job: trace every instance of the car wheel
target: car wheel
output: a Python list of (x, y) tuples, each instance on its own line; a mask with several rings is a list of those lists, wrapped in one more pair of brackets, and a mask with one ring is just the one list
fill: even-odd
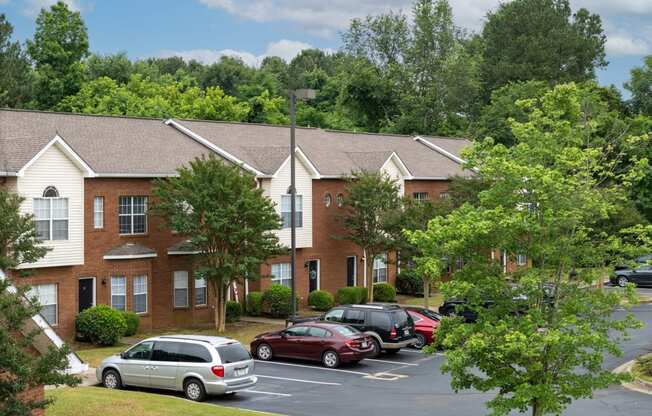
[(425, 337), (421, 334), (416, 334), (417, 343), (412, 344), (412, 347), (417, 349), (421, 349), (426, 345), (426, 341)]
[(102, 377), (102, 383), (106, 388), (111, 389), (118, 389), (122, 388), (122, 384), (120, 376), (117, 371), (112, 369), (107, 369), (104, 373)]
[(189, 400), (199, 402), (203, 401), (205, 399), (206, 395), (205, 389), (203, 385), (199, 380), (195, 379), (188, 379), (184, 384), (184, 391), (185, 397)]
[(381, 351), (380, 344), (375, 338), (372, 338), (372, 350), (370, 354), (370, 357), (373, 358), (378, 357)]
[(268, 361), (272, 359), (273, 355), (272, 349), (270, 345), (265, 343), (258, 345), (256, 352), (257, 358), (263, 361)]
[(618, 276), (618, 285), (621, 287), (625, 287), (628, 283), (628, 279), (624, 276)]
[(322, 357), (322, 362), (325, 367), (330, 368), (335, 368), (339, 366), (340, 360), (338, 355), (335, 351), (329, 350), (324, 353)]

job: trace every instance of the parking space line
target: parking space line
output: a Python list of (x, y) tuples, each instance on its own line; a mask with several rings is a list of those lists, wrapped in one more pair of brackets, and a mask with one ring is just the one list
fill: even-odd
[(369, 373), (356, 371), (339, 369), (328, 368), (315, 366), (306, 365), (290, 363), (270, 361), (255, 360), (255, 362), (260, 363), (279, 365), (307, 368), (312, 369), (340, 372), (353, 374), (358, 375), (367, 376), (371, 374)]
[(256, 374), (256, 376), (260, 378), (264, 378), (289, 381), (297, 382), (314, 384), (325, 385), (341, 386), (341, 383), (331, 382), (325, 382), (309, 380), (290, 378), (271, 376)]
[(278, 396), (283, 397), (289, 397), (293, 396), (291, 394), (281, 393), (272, 392), (260, 391), (247, 389), (245, 390), (241, 390), (244, 392), (261, 394)]
[(365, 361), (369, 361), (383, 363), (399, 365), (406, 366), (418, 366), (419, 364), (412, 363), (408, 363), (396, 361), (383, 360), (366, 358)]

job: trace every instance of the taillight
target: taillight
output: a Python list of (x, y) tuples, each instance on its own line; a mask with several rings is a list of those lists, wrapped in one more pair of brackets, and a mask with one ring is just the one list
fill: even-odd
[(211, 370), (214, 375), (219, 378), (223, 378), (225, 373), (224, 367), (222, 366), (214, 366), (210, 368), (212, 369)]
[(396, 338), (397, 336), (397, 332), (395, 327), (393, 327), (390, 333), (390, 338)]
[(348, 346), (355, 349), (360, 349), (362, 346), (362, 341), (359, 339), (353, 339), (346, 342), (347, 347)]

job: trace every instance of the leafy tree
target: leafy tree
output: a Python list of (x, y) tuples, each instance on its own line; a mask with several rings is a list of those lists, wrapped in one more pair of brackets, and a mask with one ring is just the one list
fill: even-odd
[(278, 240), (273, 231), (280, 228), (280, 219), (271, 201), (263, 195), (263, 191), (255, 186), (255, 179), (237, 166), (228, 166), (218, 159), (212, 156), (207, 159), (198, 159), (178, 170), (179, 177), (157, 180), (153, 193), (159, 199), (154, 204), (153, 211), (164, 218), (170, 228), (189, 238), (190, 244), (199, 251), (194, 260), (198, 274), (206, 279), (215, 295), (215, 327), (220, 332), (225, 331), (226, 299), (228, 287), (235, 281), (260, 278), (260, 266), (267, 258), (282, 253)]
[(134, 71), (134, 65), (124, 52), (119, 52), (119, 53), (107, 55), (91, 54), (90, 57), (86, 60), (85, 65), (88, 79), (93, 80), (103, 77), (107, 77), (113, 79), (116, 83), (120, 84), (128, 82), (130, 77)]
[[(465, 264), (452, 281), (441, 286), (445, 296), (467, 299), (471, 308), (478, 312), (478, 322), (466, 325), (460, 318), (444, 320), (437, 338), (448, 351), (443, 371), (451, 373), (454, 390), (473, 388), (484, 392), (495, 391), (495, 397), (487, 403), (493, 415), (506, 415), (515, 410), (522, 412), (531, 409), (533, 415), (560, 414), (574, 399), (591, 397), (595, 389), (604, 388), (627, 377), (603, 368), (604, 354), (622, 354), (619, 343), (629, 330), (641, 326), (630, 314), (619, 320), (611, 314), (622, 305), (623, 297), (635, 302), (634, 288), (630, 287), (624, 292), (602, 290), (594, 284), (601, 278), (604, 265), (617, 260), (628, 240), (640, 240), (646, 230), (638, 226), (628, 230), (629, 236), (593, 232), (595, 225), (613, 216), (618, 201), (626, 201), (628, 192), (623, 192), (641, 173), (647, 163), (646, 159), (632, 160), (628, 170), (617, 169), (618, 161), (603, 158), (610, 140), (595, 140), (595, 132), (600, 130), (601, 119), (591, 119), (583, 105), (583, 92), (574, 84), (562, 84), (545, 94), (537, 108), (531, 100), (521, 103), (530, 112), (526, 121), (511, 123), (516, 144), (509, 148), (489, 140), (478, 142), (466, 156), (469, 166), (477, 168), (477, 175), (492, 185), (480, 193), (478, 205), (465, 204), (446, 217), (437, 217), (430, 222), (427, 230), (408, 233), (426, 258), (438, 259), (442, 255), (464, 258)], [(489, 254), (495, 247), (527, 256), (533, 264), (506, 278), (501, 267)], [(631, 142), (643, 141), (642, 137), (628, 137)], [(582, 265), (574, 276), (568, 277), (577, 265)]]
[(283, 110), (285, 109), (286, 100), (280, 97), (271, 97), (269, 91), (264, 90), (261, 94), (253, 98), (249, 102), (252, 111), (247, 121), (253, 122), (275, 124), (289, 124), (289, 119)]
[[(35, 337), (42, 335), (42, 330), (38, 328), (31, 330), (25, 323), (41, 310), (35, 299), (28, 299), (26, 295), (29, 287), (24, 285), (11, 286), (11, 281), (3, 276), (0, 280), (0, 374), (0, 413), (4, 415), (29, 416), (33, 410), (45, 408), (51, 401), (33, 399), (22, 394), (25, 390), (42, 385), (66, 385), (73, 386), (79, 382), (77, 378), (63, 372), (68, 366), (67, 355), (70, 351), (68, 347), (58, 348), (51, 348), (46, 352), (36, 356), (32, 352)], [(32, 217), (23, 215), (20, 211), (21, 197), (0, 187), (0, 266), (0, 271), (13, 271), (18, 265), (36, 261), (45, 255), (47, 250), (38, 244), (37, 233)]]
[(6, 19), (5, 14), (0, 14), (0, 73), (2, 73), (2, 77), (0, 77), (0, 107), (21, 107), (27, 104), (30, 99), (32, 79), (31, 76), (31, 67), (26, 55), (18, 42), (12, 42), (11, 38), (13, 31), (13, 27)]
[(36, 29), (33, 40), (27, 40), (27, 50), (35, 64), (36, 84), (36, 102), (38, 107), (44, 109), (50, 109), (62, 99), (67, 96), (75, 94), (80, 88), (84, 79), (84, 67), (82, 61), (88, 54), (89, 45), (86, 27), (79, 12), (72, 12), (64, 2), (59, 1), (48, 10), (42, 9), (36, 21)]
[(606, 66), (604, 46), (606, 41), (599, 15), (591, 14), (585, 9), (581, 8), (571, 16), (571, 9), (568, 0), (515, 0), (517, 1), (501, 3), (497, 10), (489, 13), (482, 34), (485, 44), (481, 70), (486, 98), (492, 91), (511, 82), (531, 80), (537, 80), (557, 83), (573, 81), (583, 81), (595, 78), (595, 70)]
[(634, 112), (652, 117), (652, 55), (648, 55), (644, 61), (644, 66), (631, 69), (631, 79), (625, 84), (625, 88), (629, 90), (632, 94), (632, 97), (630, 101), (631, 106)]
[(363, 251), (366, 262), (366, 275), (365, 282), (368, 292), (368, 301), (373, 303), (373, 282), (372, 277), (374, 260), (380, 255), (395, 248), (395, 241), (387, 231), (386, 220), (390, 212), (400, 207), (399, 185), (385, 174), (378, 172), (355, 172), (347, 179), (346, 194), (344, 201), (345, 213), (341, 219), (345, 229), (345, 234), (338, 237), (351, 241), (359, 246)]
[(239, 86), (248, 83), (253, 76), (254, 70), (248, 66), (239, 58), (228, 56), (222, 56), (218, 62), (207, 67), (204, 72), (201, 81), (201, 86), (205, 88), (210, 86), (222, 88), (228, 95), (236, 95)]

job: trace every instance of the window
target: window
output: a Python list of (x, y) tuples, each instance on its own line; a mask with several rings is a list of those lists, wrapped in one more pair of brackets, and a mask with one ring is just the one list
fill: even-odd
[(339, 193), (336, 197), (336, 202), (338, 207), (341, 208), (344, 206), (344, 198), (343, 194)]
[(206, 280), (203, 278), (199, 279), (195, 279), (195, 305), (207, 305), (207, 293)]
[(143, 342), (135, 346), (126, 352), (125, 359), (144, 360), (149, 360), (154, 343), (150, 341), (146, 342)]
[(51, 325), (56, 325), (58, 322), (57, 318), (58, 316), (57, 309), (58, 305), (57, 298), (57, 284), (41, 284), (39, 285), (34, 285), (30, 290), (28, 294), (30, 298), (36, 298), (41, 307), (40, 313), (45, 320)]
[(175, 271), (173, 281), (174, 279), (174, 290), (173, 294), (174, 300), (174, 307), (179, 308), (188, 307), (188, 271)]
[(365, 312), (360, 310), (350, 309), (346, 311), (344, 319), (344, 323), (351, 324), (357, 324), (361, 325), (364, 324), (365, 320)]
[(148, 288), (146, 275), (142, 275), (140, 276), (135, 276), (133, 279), (133, 311), (136, 313), (147, 313), (147, 288)]
[(450, 197), (449, 193), (447, 192), (440, 192), (439, 197), (441, 199), (446, 199)]
[(517, 264), (519, 266), (525, 266), (527, 263), (527, 259), (526, 255), (522, 254), (518, 254), (516, 258)]
[(36, 225), (38, 238), (43, 241), (62, 240), (68, 240), (68, 234), (69, 217), (68, 208), (68, 198), (60, 198), (57, 189), (50, 186), (45, 189), (42, 198), (34, 198), (33, 205), (34, 218)]
[(331, 336), (332, 334), (328, 331), (325, 329), (317, 327), (310, 327), (308, 332), (309, 336), (313, 337), (326, 338)]
[(373, 283), (387, 282), (387, 254), (382, 254), (374, 258), (373, 269), (372, 278), (373, 276)]
[(182, 362), (205, 363), (209, 363), (213, 361), (212, 357), (209, 351), (204, 346), (195, 344), (188, 343), (180, 344), (178, 355), (178, 361)]
[(173, 362), (177, 362), (179, 357), (180, 343), (174, 342), (156, 342), (155, 346), (153, 351), (151, 360), (154, 361)]
[(355, 328), (348, 326), (334, 326), (334, 329), (342, 335), (349, 337), (350, 336), (356, 336), (361, 334), (361, 332)]
[(122, 276), (115, 276), (111, 278), (111, 306), (115, 309), (123, 311), (127, 310), (126, 309), (126, 277)]
[(343, 317), (344, 311), (343, 309), (334, 309), (325, 314), (324, 319), (326, 321), (341, 322), (343, 321)]
[(291, 286), (291, 268), (290, 263), (280, 263), (276, 264), (272, 264), (271, 270), (272, 278), (272, 283), (280, 284), (289, 287)]
[(102, 229), (104, 226), (104, 197), (100, 196), (96, 196), (94, 199), (93, 212), (94, 229)]
[(410, 320), (411, 319), (408, 313), (404, 310), (399, 310), (392, 312), (393, 319), (395, 327), (398, 328), (402, 328), (409, 325), (411, 323)]
[(147, 232), (147, 207), (148, 197), (144, 196), (125, 196), (119, 198), (119, 234), (143, 234)]
[(388, 313), (380, 311), (370, 311), (370, 322), (371, 320), (370, 326), (384, 330), (389, 331), (391, 330), (391, 321), (390, 316)]
[(287, 336), (307, 336), (309, 328), (305, 326), (294, 326), (285, 330), (284, 333)]
[(324, 204), (327, 208), (331, 206), (332, 204), (332, 197), (330, 193), (326, 193), (323, 198), (323, 202)]
[(252, 359), (250, 353), (239, 343), (233, 343), (217, 347), (216, 349), (221, 359), (221, 364), (229, 364), (248, 360)]
[(429, 199), (429, 195), (428, 192), (414, 192), (413, 195), (413, 199), (417, 201), (424, 201)]
[[(291, 225), (291, 195), (281, 195), (281, 215), (283, 224), (283, 228), (289, 228)], [(295, 225), (297, 228), (302, 227), (302, 195), (296, 195), (295, 200)]]

